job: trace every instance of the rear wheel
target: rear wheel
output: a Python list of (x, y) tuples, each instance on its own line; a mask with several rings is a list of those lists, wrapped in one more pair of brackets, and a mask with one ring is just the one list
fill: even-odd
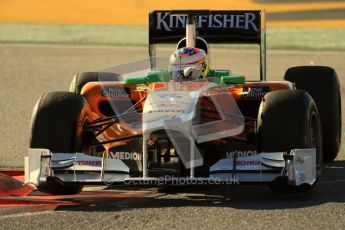
[[(318, 111), (314, 101), (309, 94), (301, 90), (282, 90), (266, 94), (261, 103), (258, 116), (258, 145), (260, 151), (265, 152), (280, 152), (285, 151), (289, 152), (291, 149), (306, 148), (316, 148), (316, 163), (317, 179), (321, 176), (323, 165), (322, 142), (322, 137), (321, 128)], [(314, 186), (307, 185), (297, 186), (289, 186), (283, 177), (283, 181), (277, 181), (271, 184), (272, 191), (287, 191), (291, 189), (304, 190), (308, 189)]]
[(76, 93), (79, 94), (81, 93), (82, 89), (86, 84), (90, 82), (107, 81), (116, 81), (120, 80), (120, 77), (117, 75), (113, 73), (101, 72), (82, 72), (84, 73), (79, 73), (75, 75), (70, 85), (70, 92)]
[[(79, 120), (85, 105), (85, 101), (82, 96), (73, 93), (65, 92), (53, 92), (51, 93), (45, 94), (40, 98), (36, 104), (32, 115), (31, 124), (30, 148), (46, 148), (53, 152), (67, 153), (82, 152), (82, 147), (81, 138), (77, 138), (77, 123)], [(78, 193), (82, 190), (82, 186), (65, 186), (60, 182), (49, 177), (45, 186), (37, 187), (40, 191), (52, 194), (74, 194)]]
[(295, 83), (297, 89), (301, 89), (309, 93), (315, 101), (319, 112), (321, 125), (322, 127), (324, 161), (328, 162), (332, 161), (336, 158), (340, 148), (341, 140), (341, 128), (342, 124), (341, 117), (341, 98), (339, 80), (336, 72), (332, 68), (324, 66), (300, 66), (298, 67), (293, 67), (288, 69), (285, 75), (285, 80)]

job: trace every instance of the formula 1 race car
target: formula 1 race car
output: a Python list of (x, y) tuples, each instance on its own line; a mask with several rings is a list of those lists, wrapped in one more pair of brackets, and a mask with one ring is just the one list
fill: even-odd
[[(146, 185), (264, 183), (270, 185), (273, 191), (307, 190), (314, 186), (321, 175), (324, 161), (331, 161), (335, 159), (339, 150), (341, 135), (341, 101), (337, 74), (332, 68), (323, 66), (304, 66), (288, 68), (283, 81), (266, 81), (265, 11), (240, 11), (176, 10), (172, 11), (154, 11), (149, 14), (149, 59), (111, 67), (98, 72), (89, 72), (77, 74), (71, 83), (70, 92), (53, 92), (45, 94), (39, 99), (33, 111), (29, 155), (25, 160), (25, 182), (35, 184), (39, 190), (54, 194), (74, 194), (80, 192), (84, 185), (97, 184), (105, 185), (128, 184)], [(260, 48), (260, 72), (256, 81), (246, 81), (245, 76), (233, 76), (229, 70), (209, 69), (207, 61), (208, 43), (237, 44), (257, 44)], [(170, 59), (156, 57), (155, 44), (177, 44), (177, 50)], [(200, 58), (186, 63), (187, 57)]]

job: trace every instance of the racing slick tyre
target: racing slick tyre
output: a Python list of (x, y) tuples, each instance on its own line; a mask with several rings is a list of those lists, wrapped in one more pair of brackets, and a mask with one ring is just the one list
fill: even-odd
[[(81, 151), (81, 144), (77, 137), (77, 122), (86, 103), (83, 97), (77, 94), (68, 92), (50, 92), (52, 93), (45, 94), (39, 99), (34, 108), (31, 120), (31, 125), (30, 148), (46, 148), (53, 152), (70, 153)], [(81, 192), (83, 186), (65, 186), (60, 182), (49, 177), (46, 185), (38, 187), (39, 190), (50, 194), (57, 194), (61, 195), (74, 194)]]
[(280, 90), (266, 94), (261, 103), (258, 115), (258, 145), (259, 151), (266, 152), (280, 152), (285, 151), (290, 152), (291, 149), (306, 148), (316, 148), (316, 164), (317, 178), (316, 182), (312, 185), (291, 186), (287, 185), (287, 178), (283, 177), (278, 180), (273, 182), (270, 186), (273, 191), (281, 191), (286, 192), (291, 190), (302, 191), (312, 188), (316, 183), (322, 172), (323, 167), (322, 138), (321, 126), (318, 111), (315, 103), (312, 97), (306, 92), (302, 90)]
[(79, 94), (80, 94), (83, 87), (85, 85), (90, 82), (107, 81), (116, 81), (120, 80), (120, 77), (114, 73), (102, 72), (82, 72), (84, 73), (79, 73), (74, 76), (70, 85), (70, 90), (68, 91), (73, 92)]
[(319, 112), (322, 130), (323, 142), (323, 147), (324, 161), (328, 162), (332, 161), (336, 158), (340, 148), (342, 127), (341, 110), (341, 98), (339, 81), (337, 74), (334, 69), (324, 66), (301, 66), (299, 67), (293, 67), (288, 69), (285, 75), (284, 79), (293, 83), (295, 83), (297, 89), (301, 89), (304, 90), (310, 94), (314, 100), (317, 106)]

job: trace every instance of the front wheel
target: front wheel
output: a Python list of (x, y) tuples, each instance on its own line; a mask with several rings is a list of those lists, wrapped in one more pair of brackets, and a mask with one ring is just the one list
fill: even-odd
[[(316, 148), (316, 164), (317, 180), (321, 176), (323, 165), (322, 142), (322, 135), (320, 121), (318, 111), (314, 101), (310, 95), (306, 92), (301, 90), (282, 90), (266, 94), (261, 103), (258, 116), (258, 145), (260, 151), (265, 152), (289, 152), (293, 149), (306, 148)], [(285, 180), (270, 184), (273, 191), (288, 191), (292, 186), (288, 186)], [(297, 186), (297, 190), (306, 190), (312, 188), (316, 183), (316, 181), (312, 186), (308, 185)]]
[[(30, 148), (43, 148), (48, 149), (52, 152), (69, 153), (82, 152), (82, 147), (81, 138), (77, 136), (78, 128), (78, 122), (83, 115), (83, 110), (85, 107), (86, 102), (83, 97), (77, 94), (68, 92), (51, 92), (53, 93), (44, 94), (38, 101), (33, 111), (31, 122), (31, 127)], [(65, 186), (60, 182), (53, 179), (54, 178), (49, 178), (45, 186), (38, 187), (39, 190), (46, 193), (63, 195), (72, 194), (77, 194), (82, 190), (82, 186)]]
[(341, 97), (339, 80), (337, 74), (334, 69), (324, 66), (300, 66), (289, 68), (286, 73), (284, 79), (294, 83), (298, 89), (304, 90), (310, 94), (314, 100), (319, 112), (322, 129), (323, 147), (323, 158), (325, 162), (331, 162), (337, 157), (341, 143), (342, 122), (341, 105)]

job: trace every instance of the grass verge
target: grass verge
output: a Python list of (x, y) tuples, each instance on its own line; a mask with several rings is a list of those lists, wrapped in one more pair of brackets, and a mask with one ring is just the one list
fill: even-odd
[[(34, 43), (57, 44), (101, 45), (146, 46), (148, 42), (148, 28), (143, 26), (128, 26), (106, 25), (51, 25), (29, 24), (0, 24), (0, 43)], [(267, 45), (268, 49), (320, 50), (345, 51), (345, 30), (341, 29), (328, 28), (323, 29), (299, 28), (269, 28), (267, 31)]]

